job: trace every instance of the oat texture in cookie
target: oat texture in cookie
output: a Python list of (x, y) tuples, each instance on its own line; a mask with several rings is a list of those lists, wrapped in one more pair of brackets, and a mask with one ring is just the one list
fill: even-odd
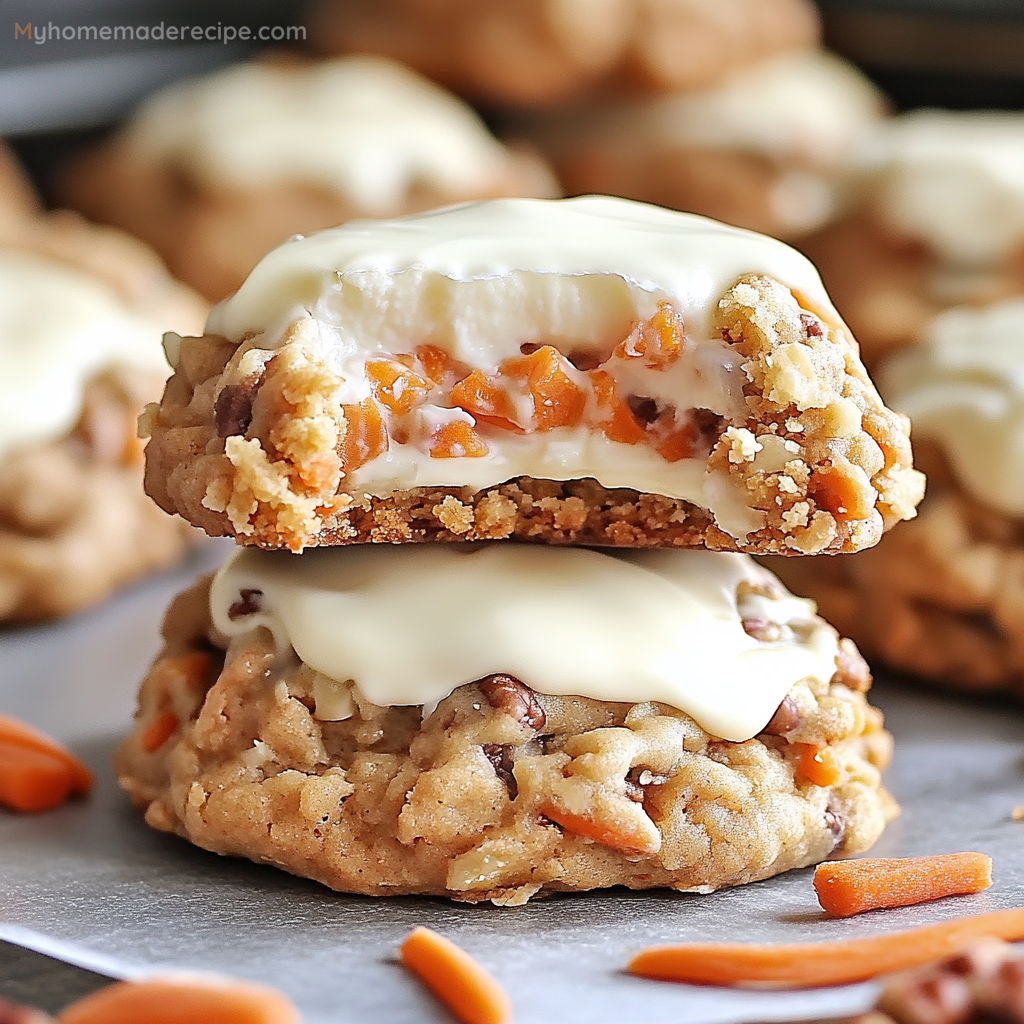
[(552, 161), (568, 194), (608, 193), (701, 214), (778, 237), (794, 239), (819, 229), (847, 205), (847, 170), (853, 156), (882, 118), (885, 103), (877, 89), (853, 66), (826, 51), (799, 52), (776, 57), (740, 71), (713, 88), (612, 102), (605, 98), (521, 116), (513, 122), (517, 130), (535, 140)]
[(286, 244), (265, 257), (238, 293), (212, 311), (204, 338), (169, 339), (168, 354), (175, 371), (160, 405), (148, 413), (147, 487), (158, 503), (213, 534), (233, 534), (241, 543), (298, 549), (322, 544), (516, 538), (561, 543), (704, 546), (716, 549), (806, 554), (855, 550), (873, 544), (894, 522), (911, 517), (924, 485), (912, 465), (907, 419), (885, 408), (857, 357), (856, 346), (806, 259), (778, 241), (696, 217), (623, 200), (593, 197), (566, 201), (506, 200), (451, 208), (413, 218), (354, 224)]
[(818, 26), (814, 6), (805, 0), (501, 0), (484, 4), (469, 0), (318, 0), (311, 9), (310, 41), (324, 52), (382, 53), (394, 57), (460, 93), (479, 101), (517, 106), (542, 106), (593, 92), (612, 94), (701, 89), (728, 76), (729, 72), (786, 50), (809, 47), (817, 40)]
[(97, 602), (118, 586), (178, 559), (196, 532), (153, 506), (142, 490), (143, 456), (135, 421), (146, 402), (158, 394), (169, 369), (159, 346), (164, 326), (200, 324), (205, 307), (197, 297), (170, 280), (149, 251), (117, 233), (90, 227), (69, 214), (33, 218), (0, 233), (0, 621), (39, 619), (74, 612)]
[(173, 602), (164, 626), (165, 646), (141, 687), (135, 728), (117, 755), (118, 778), (153, 827), (177, 833), (211, 851), (267, 862), (344, 891), (377, 895), (421, 893), (516, 906), (541, 891), (582, 890), (619, 884), (706, 892), (868, 848), (896, 810), (878, 776), (891, 754), (881, 715), (864, 700), (871, 676), (855, 647), (745, 556), (701, 551), (599, 551), (487, 543), (399, 548), (370, 545), (304, 553), (241, 551), (212, 581), (205, 579)]
[(118, 134), (77, 158), (66, 168), (60, 189), (64, 200), (94, 219), (118, 225), (155, 246), (175, 274), (214, 301), (236, 290), (264, 252), (297, 233), (306, 233), (361, 217), (396, 216), (450, 203), (506, 195), (555, 196), (559, 187), (544, 162), (526, 148), (501, 145), (471, 108), (436, 85), (388, 59), (364, 55), (319, 62), (281, 56), (236, 65), (212, 75), (175, 84), (146, 101)]
[(896, 668), (958, 689), (1024, 691), (1024, 447), (1024, 386), (1020, 369), (1024, 355), (1024, 300), (1016, 299), (983, 309), (955, 308), (936, 318), (917, 346), (892, 355), (878, 367), (879, 380), (890, 402), (913, 417), (922, 464), (928, 469), (929, 489), (918, 518), (886, 537), (877, 549), (825, 565), (816, 573), (794, 563), (777, 567), (789, 584), (817, 598), (825, 614), (870, 654)]

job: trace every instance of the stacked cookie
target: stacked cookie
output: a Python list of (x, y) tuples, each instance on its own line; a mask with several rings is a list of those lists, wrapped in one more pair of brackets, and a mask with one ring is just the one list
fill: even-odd
[(67, 211), (43, 215), (12, 158), (0, 151), (0, 466), (0, 622), (37, 620), (73, 613), (95, 604), (119, 586), (177, 560), (197, 533), (159, 510), (142, 494), (142, 448), (136, 434), (136, 418), (146, 402), (158, 396), (169, 371), (159, 343), (167, 325), (186, 331), (201, 326), (207, 307), (198, 297), (169, 278), (159, 260), (141, 243), (110, 229), (93, 227)]
[(360, 222), (285, 243), (262, 260), (237, 293), (214, 309), (202, 338), (167, 337), (173, 372), (161, 403), (147, 411), (147, 488), (158, 503), (214, 535), (232, 535), (241, 547), (224, 568), (174, 601), (164, 627), (165, 648), (142, 685), (136, 728), (118, 754), (119, 779), (153, 824), (209, 849), (265, 861), (352, 893), (438, 893), (462, 900), (520, 904), (538, 892), (620, 885), (706, 891), (869, 847), (895, 809), (878, 779), (890, 748), (879, 714), (864, 700), (871, 676), (854, 647), (747, 555), (849, 552), (872, 546), (889, 526), (913, 516), (923, 485), (911, 462), (907, 420), (883, 406), (810, 263), (779, 241), (622, 199), (494, 200), (390, 221)]

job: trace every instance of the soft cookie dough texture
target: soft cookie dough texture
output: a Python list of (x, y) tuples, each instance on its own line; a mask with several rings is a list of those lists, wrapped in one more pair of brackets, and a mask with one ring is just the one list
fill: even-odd
[(142, 686), (135, 729), (116, 755), (119, 778), (154, 828), (176, 832), (208, 850), (270, 863), (341, 890), (374, 895), (421, 893), (516, 906), (542, 890), (582, 890), (618, 884), (705, 892), (868, 848), (897, 809), (878, 781), (892, 742), (864, 697), (871, 676), (855, 648), (746, 556), (697, 551), (607, 552), (498, 543), (486, 545), (362, 546), (289, 554), (248, 549), (174, 601), (164, 625), (165, 646)]
[(876, 549), (811, 567), (793, 559), (772, 564), (792, 587), (817, 599), (824, 614), (868, 653), (895, 668), (959, 689), (1024, 691), (1024, 298), (977, 309), (961, 307), (938, 315), (917, 345), (893, 354), (880, 364), (876, 375), (889, 402), (912, 417), (919, 456), (928, 470), (929, 490), (916, 520), (886, 537)]
[(965, 112), (921, 110), (886, 121), (872, 133), (850, 163), (851, 189), (857, 200), (851, 214), (799, 244), (819, 268), (833, 298), (857, 336), (869, 368), (889, 350), (914, 343), (937, 312), (961, 304), (983, 305), (1024, 293), (1024, 115), (1017, 112)]
[(914, 515), (924, 479), (912, 468), (907, 419), (884, 407), (809, 261), (777, 241), (700, 218), (622, 200), (594, 197), (567, 201), (499, 200), (390, 221), (356, 223), (284, 244), (261, 261), (237, 294), (214, 309), (202, 338), (168, 338), (167, 351), (175, 370), (160, 405), (147, 412), (147, 488), (158, 503), (214, 535), (231, 533), (240, 543), (293, 549), (360, 542), (503, 539), (630, 546), (674, 546), (794, 554), (851, 551), (875, 544), (886, 527)]
[(91, 227), (71, 214), (59, 213), (0, 224), (0, 621), (27, 621), (76, 612), (100, 600), (116, 587), (179, 558), (195, 531), (155, 508), (142, 491), (142, 447), (136, 436), (136, 419), (144, 404), (157, 395), (169, 371), (159, 345), (165, 327), (201, 325), (206, 304), (170, 279), (154, 255), (143, 244), (111, 230)]
[(568, 194), (607, 193), (697, 213), (782, 238), (796, 238), (819, 228), (838, 214), (846, 201), (846, 169), (851, 158), (883, 116), (884, 104), (880, 93), (859, 71), (839, 58), (820, 50), (781, 55), (740, 71), (710, 89), (615, 101), (604, 99), (521, 117), (514, 122), (518, 131), (535, 140), (550, 157)]
[(206, 77), (175, 84), (147, 101), (118, 134), (65, 167), (61, 188), (64, 200), (93, 219), (118, 225), (153, 245), (176, 275), (214, 301), (236, 290), (264, 252), (295, 234), (311, 232), (356, 218), (397, 216), (459, 201), (509, 195), (554, 196), (558, 187), (546, 165), (532, 154), (502, 146), (468, 105), (404, 67), (380, 57), (357, 56), (318, 62), (296, 58), (244, 63)]
[(655, 92), (703, 88), (726, 77), (731, 71), (782, 51), (814, 45), (819, 32), (814, 6), (805, 0), (451, 0), (315, 0), (309, 11), (310, 42), (325, 53), (372, 52), (394, 57), (460, 93), (482, 102), (537, 106), (568, 100), (590, 91), (630, 91)]

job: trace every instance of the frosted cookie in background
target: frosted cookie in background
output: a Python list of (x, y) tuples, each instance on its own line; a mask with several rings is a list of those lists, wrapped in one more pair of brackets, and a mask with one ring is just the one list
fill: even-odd
[(9, 222), (32, 216), (40, 212), (41, 204), (27, 176), (14, 153), (4, 141), (0, 138), (0, 231)]
[(516, 119), (516, 129), (536, 142), (552, 161), (567, 194), (606, 193), (693, 212), (783, 238), (798, 238), (832, 220), (843, 207), (849, 160), (884, 115), (885, 103), (879, 92), (856, 68), (830, 53), (813, 51), (783, 55), (741, 71), (710, 89), (616, 102), (594, 102)]
[(825, 615), (881, 664), (950, 687), (971, 690), (1010, 690), (1024, 697), (1024, 298), (980, 308), (955, 308), (937, 316), (916, 345), (890, 355), (878, 365), (875, 376), (889, 404), (912, 417), (916, 459), (928, 472), (928, 491), (917, 518), (886, 537), (872, 550), (837, 559), (769, 561), (789, 586), (816, 599)]
[(175, 275), (214, 301), (235, 290), (265, 251), (295, 234), (307, 233), (355, 218), (393, 216), (467, 200), (509, 195), (548, 196), (558, 194), (554, 177), (538, 156), (504, 147), (463, 102), (393, 61), (363, 56), (321, 62), (280, 58), (235, 66), (207, 77), (176, 84), (150, 98), (120, 131), (95, 150), (75, 158), (64, 170), (60, 190), (65, 201), (92, 219), (121, 226), (154, 246)]
[(853, 170), (858, 201), (852, 214), (799, 245), (816, 263), (836, 303), (860, 341), (864, 358), (870, 365), (887, 350), (914, 342), (935, 312), (960, 304), (983, 304), (1024, 293), (1024, 114), (1007, 112), (961, 112), (921, 110), (882, 123), (857, 158)]
[(21, 221), (16, 230), (0, 227), (0, 621), (30, 621), (70, 614), (100, 601), (117, 587), (178, 559), (196, 534), (188, 525), (155, 509), (142, 490), (143, 456), (135, 422), (145, 403), (158, 397), (169, 370), (160, 343), (165, 329), (201, 329), (206, 303), (169, 277), (156, 256), (138, 241), (113, 230), (89, 225), (73, 214), (59, 213)]
[(659, 92), (707, 88), (742, 67), (784, 51), (815, 45), (820, 31), (815, 7), (804, 0), (475, 0), (314, 0), (307, 13), (310, 43), (324, 53), (378, 53), (393, 57), (473, 101), (488, 104), (537, 107), (572, 100), (588, 93)]

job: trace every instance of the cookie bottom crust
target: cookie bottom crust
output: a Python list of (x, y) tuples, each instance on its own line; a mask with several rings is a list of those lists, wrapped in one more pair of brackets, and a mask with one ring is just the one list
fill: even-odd
[[(892, 747), (880, 715), (863, 697), (870, 678), (851, 644), (845, 642), (831, 684), (797, 683), (764, 733), (744, 743), (718, 741), (681, 711), (659, 704), (622, 704), (538, 694), (509, 677), (495, 676), (459, 688), (436, 707), (380, 707), (360, 701), (350, 719), (328, 722), (315, 718), (317, 674), (296, 660), (277, 659), (269, 633), (258, 628), (235, 639), (226, 652), (209, 642), (208, 578), (173, 602), (164, 625), (165, 648), (141, 686), (136, 726), (116, 756), (119, 781), (156, 829), (173, 832), (210, 851), (273, 864), (342, 891), (372, 895), (427, 894), (516, 906), (540, 892), (584, 890), (614, 885), (705, 892), (869, 848), (897, 808), (879, 782)], [(837, 770), (829, 785), (814, 784), (801, 770), (808, 752), (824, 747)]]
[(768, 558), (763, 561), (797, 592), (817, 600), (821, 614), (872, 656), (892, 668), (958, 691), (1009, 691), (1024, 697), (1024, 525), (1021, 521), (983, 507), (958, 490), (943, 490), (940, 477), (929, 477), (936, 484), (919, 509), (919, 516), (884, 538), (877, 548), (837, 559), (815, 560), (814, 566), (798, 564), (803, 560)]

